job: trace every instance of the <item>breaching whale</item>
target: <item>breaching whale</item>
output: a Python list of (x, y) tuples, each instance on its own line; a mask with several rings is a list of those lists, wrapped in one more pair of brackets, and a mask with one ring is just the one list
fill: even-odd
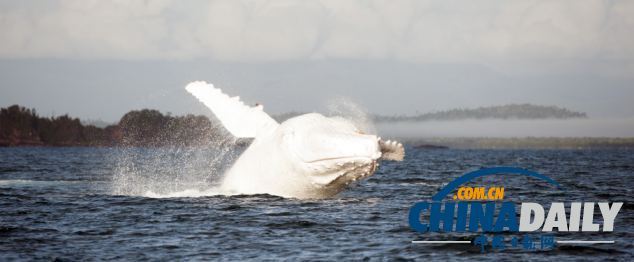
[(323, 198), (333, 196), (345, 189), (349, 184), (372, 175), (377, 168), (379, 160), (388, 160), (401, 161), (404, 156), (404, 149), (401, 143), (389, 140), (385, 141), (375, 135), (365, 134), (350, 121), (340, 117), (327, 117), (317, 113), (310, 113), (290, 118), (280, 124), (263, 111), (262, 105), (250, 106), (244, 104), (238, 97), (230, 97), (211, 84), (201, 81), (197, 81), (188, 84), (185, 89), (208, 107), (227, 130), (237, 138), (254, 138), (251, 144), (238, 158), (231, 168), (224, 174), (221, 184), (221, 191), (233, 194), (268, 194), (296, 198)]

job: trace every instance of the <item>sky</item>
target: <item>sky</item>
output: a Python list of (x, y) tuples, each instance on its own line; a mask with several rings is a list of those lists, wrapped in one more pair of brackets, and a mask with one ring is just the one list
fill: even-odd
[(290, 111), (320, 111), (332, 99), (347, 97), (375, 114), (411, 114), (462, 107), (473, 107), (514, 103), (556, 105), (583, 112), (594, 118), (634, 117), (634, 1), (555, 0), (439, 1), (174, 1), (167, 0), (127, 1), (10, 1), (0, 0), (0, 107), (17, 104), (37, 109), (42, 115), (67, 114), (83, 118), (116, 121), (130, 109), (151, 108), (176, 114), (209, 112), (183, 90), (189, 81), (203, 80), (213, 83), (231, 95), (239, 95), (248, 103), (262, 103), (266, 111), (274, 114)]

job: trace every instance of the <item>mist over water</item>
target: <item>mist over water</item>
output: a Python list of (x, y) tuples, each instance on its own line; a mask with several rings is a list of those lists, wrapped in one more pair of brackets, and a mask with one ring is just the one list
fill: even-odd
[(381, 135), (403, 138), (446, 137), (634, 137), (634, 118), (617, 118), (591, 119), (571, 119), (565, 120), (553, 119), (531, 120), (474, 120), (407, 122), (384, 122), (375, 124)]

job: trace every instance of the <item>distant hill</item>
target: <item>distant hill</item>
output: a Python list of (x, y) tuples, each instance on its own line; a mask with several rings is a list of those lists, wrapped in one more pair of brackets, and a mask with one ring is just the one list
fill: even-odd
[[(509, 104), (507, 105), (480, 107), (473, 109), (454, 109), (427, 113), (410, 116), (398, 115), (394, 116), (378, 115), (372, 115), (373, 120), (377, 122), (412, 122), (438, 120), (453, 120), (476, 119), (559, 119), (582, 118), (587, 118), (587, 113), (572, 111), (568, 109), (555, 106), (546, 106), (527, 104)], [(303, 114), (299, 112), (291, 112), (272, 116), (278, 121), (282, 121), (295, 116)]]
[(544, 106), (528, 104), (508, 104), (508, 105), (480, 107), (473, 109), (455, 109), (433, 112), (412, 116), (382, 116), (380, 115), (374, 116), (375, 121), (381, 122), (416, 121), (443, 120), (485, 119), (550, 119), (588, 118), (586, 113), (573, 111), (568, 109), (555, 106)]

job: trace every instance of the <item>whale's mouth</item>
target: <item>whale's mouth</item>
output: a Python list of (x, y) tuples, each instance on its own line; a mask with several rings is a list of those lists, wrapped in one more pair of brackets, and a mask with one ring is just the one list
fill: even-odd
[(365, 155), (349, 154), (351, 155), (344, 154), (337, 156), (323, 156), (303, 161), (310, 170), (312, 175), (310, 177), (313, 185), (326, 190), (332, 190), (337, 191), (355, 182), (366, 178), (372, 175), (378, 167), (378, 161), (383, 160), (403, 161), (404, 149), (402, 144), (396, 141), (386, 140), (376, 137), (376, 146), (374, 150), (366, 150)]
[(376, 157), (362, 157), (358, 156), (346, 157), (335, 157), (322, 159), (313, 161), (310, 163), (313, 169), (314, 173), (311, 177), (313, 184), (320, 187), (331, 187), (338, 188), (372, 175), (377, 168), (380, 155)]
[(370, 162), (370, 163), (339, 174), (339, 176), (327, 184), (326, 187), (337, 188), (344, 187), (373, 175), (378, 167), (378, 161), (374, 160)]
[(329, 157), (318, 159), (307, 161), (305, 162), (308, 163), (337, 163), (356, 162), (366, 162), (369, 160), (375, 160), (379, 158), (377, 157), (355, 156), (341, 156), (337, 157)]

